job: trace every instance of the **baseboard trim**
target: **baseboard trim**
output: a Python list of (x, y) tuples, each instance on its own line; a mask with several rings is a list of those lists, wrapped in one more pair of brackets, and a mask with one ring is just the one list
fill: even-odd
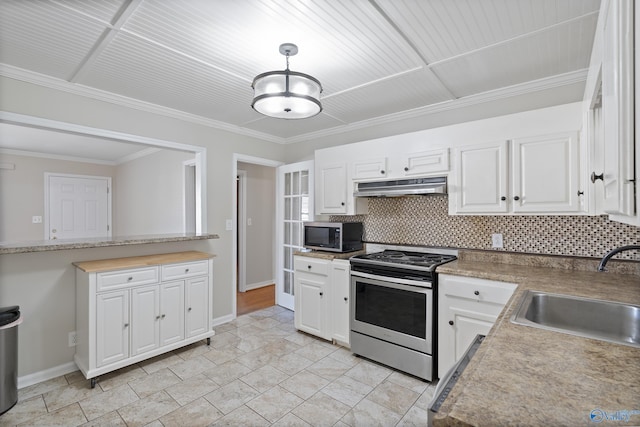
[(249, 284), (245, 286), (245, 290), (247, 291), (275, 284), (275, 280), (268, 280), (270, 281), (256, 282), (258, 283)]
[(232, 313), (228, 315), (219, 317), (212, 320), (212, 327), (218, 326), (231, 321), (235, 319), (236, 315), (235, 317)]
[(47, 369), (23, 376), (17, 378), (17, 382), (18, 390), (29, 386), (35, 384), (77, 371), (78, 368), (74, 361)]

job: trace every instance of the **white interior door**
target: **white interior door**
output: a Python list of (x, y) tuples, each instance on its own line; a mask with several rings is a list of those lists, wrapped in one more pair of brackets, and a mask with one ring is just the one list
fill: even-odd
[(278, 187), (277, 193), (278, 205), (277, 214), (278, 232), (277, 245), (278, 249), (276, 287), (276, 304), (292, 310), (294, 309), (293, 253), (303, 247), (303, 222), (313, 220), (313, 160), (298, 163), (280, 166), (277, 173)]
[(74, 239), (96, 237), (111, 237), (111, 196), (110, 192), (111, 182), (111, 177), (100, 177), (57, 174), (45, 174), (45, 212), (45, 240), (62, 239)]

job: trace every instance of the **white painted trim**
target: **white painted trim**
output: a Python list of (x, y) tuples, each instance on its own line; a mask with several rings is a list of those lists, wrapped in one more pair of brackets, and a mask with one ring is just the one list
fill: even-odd
[(239, 252), (238, 269), (239, 273), (238, 282), (238, 291), (242, 292), (246, 292), (247, 288), (246, 279), (246, 261), (247, 211), (247, 187), (246, 183), (247, 177), (247, 172), (243, 170), (237, 170), (237, 190), (240, 198), (237, 205), (239, 208), (237, 214), (239, 218), (237, 232), (238, 246)]
[(50, 159), (85, 163), (111, 166), (115, 166), (118, 164), (116, 162), (105, 160), (100, 160), (78, 157), (45, 153), (40, 153), (21, 150), (10, 149), (6, 148), (0, 148), (0, 154), (14, 155), (16, 156), (29, 157)]
[(245, 290), (248, 291), (256, 289), (275, 284), (275, 280), (271, 279), (266, 281), (254, 283), (252, 284), (248, 284), (245, 286)]
[(60, 365), (30, 374), (19, 377), (18, 376), (17, 383), (18, 390), (35, 384), (78, 371), (78, 366), (72, 361), (64, 364)]
[(107, 194), (107, 237), (112, 237), (113, 230), (112, 221), (112, 178), (103, 176), (85, 175), (44, 172), (44, 216), (43, 220), (44, 230), (44, 240), (46, 241), (51, 240), (49, 235), (50, 223), (49, 215), (50, 215), (49, 207), (50, 199), (50, 189), (49, 178), (54, 177), (79, 178), (84, 179), (106, 179), (108, 187)]
[[(191, 212), (191, 206), (188, 202), (187, 193), (187, 189), (193, 186), (194, 199), (195, 199), (195, 180), (196, 170), (195, 172), (196, 163), (195, 159), (191, 159), (182, 162), (183, 166), (183, 186), (182, 184), (183, 196), (182, 198), (183, 202), (183, 231), (186, 233), (190, 231), (187, 228), (187, 218), (191, 217), (192, 215), (197, 218), (197, 210), (195, 206), (195, 200), (194, 200), (193, 209), (196, 212)], [(194, 169), (194, 177), (192, 182), (191, 176), (187, 172), (192, 166)], [(194, 232), (196, 227), (194, 223)]]
[[(283, 162), (279, 161), (261, 158), (237, 153), (233, 153), (232, 158), (232, 173), (231, 177), (232, 187), (232, 214), (233, 230), (237, 230), (237, 205), (236, 182), (236, 178), (238, 171), (238, 162), (262, 165), (276, 168), (284, 164)], [(232, 294), (232, 316), (231, 320), (237, 316), (237, 294), (236, 290), (237, 276), (236, 268), (232, 268), (232, 279), (229, 286)], [(236, 233), (232, 233), (232, 264), (233, 266), (237, 265), (237, 249), (238, 245)], [(275, 248), (275, 240), (274, 242), (274, 250)]]
[(147, 137), (91, 127), (53, 120), (4, 111), (0, 111), (0, 122), (5, 122), (34, 127), (53, 129), (60, 131), (76, 133), (128, 142), (132, 142), (156, 147), (195, 152), (196, 176), (196, 233), (201, 234), (207, 232), (207, 193), (206, 189), (207, 177), (207, 148), (178, 142)]
[(114, 164), (118, 165), (132, 161), (155, 153), (162, 149), (151, 147), (125, 156), (124, 156), (116, 160)]
[(213, 328), (220, 325), (227, 323), (235, 319), (236, 318), (235, 309), (234, 307), (234, 313), (232, 314), (227, 315), (219, 317), (212, 319), (211, 324)]

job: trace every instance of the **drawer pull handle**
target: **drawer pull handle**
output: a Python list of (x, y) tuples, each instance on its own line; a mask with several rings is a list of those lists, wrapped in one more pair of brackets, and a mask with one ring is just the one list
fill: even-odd
[(129, 277), (128, 276), (127, 281), (132, 281), (133, 279), (133, 277)]
[(344, 297), (344, 300), (345, 302), (349, 300), (348, 299), (347, 297)]
[(124, 326), (124, 328), (127, 328), (129, 325), (129, 323), (125, 323)]
[(307, 268), (310, 269), (313, 267), (310, 265), (309, 264)]
[(321, 292), (318, 294), (322, 297), (323, 296), (323, 292)]
[(448, 325), (454, 325), (454, 323), (451, 319), (448, 323), (450, 324)]
[(188, 273), (189, 271), (189, 270), (187, 267), (185, 270), (185, 273)]
[(159, 320), (160, 319), (160, 315), (158, 315), (157, 317), (156, 315), (156, 320)]
[(191, 306), (190, 308), (189, 306), (188, 311), (191, 312), (192, 310)]
[(384, 172), (386, 171), (382, 170), (379, 172), (383, 175), (386, 173)]
[(474, 290), (474, 295), (478, 296), (480, 294), (478, 290), (476, 290), (475, 292)]
[(407, 172), (409, 171), (409, 167), (404, 167), (404, 171)]
[(167, 316), (164, 314), (162, 314), (161, 317), (163, 319)]

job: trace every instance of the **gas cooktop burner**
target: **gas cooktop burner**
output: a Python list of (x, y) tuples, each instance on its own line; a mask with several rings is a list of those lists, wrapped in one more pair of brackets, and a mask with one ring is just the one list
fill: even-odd
[(391, 265), (393, 264), (414, 267), (431, 270), (439, 265), (457, 259), (454, 255), (437, 254), (406, 251), (388, 250), (384, 251), (356, 256), (352, 258), (353, 261), (370, 263)]

